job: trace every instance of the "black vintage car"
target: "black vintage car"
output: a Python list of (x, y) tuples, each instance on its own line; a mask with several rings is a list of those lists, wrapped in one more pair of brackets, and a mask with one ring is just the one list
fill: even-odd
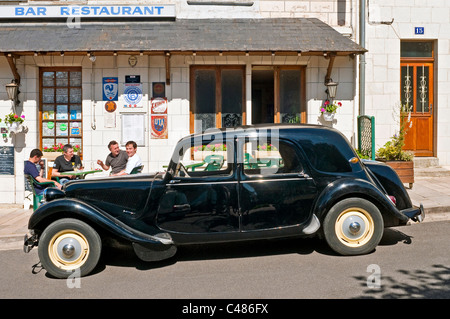
[(381, 239), (385, 227), (404, 225), (410, 220), (419, 221), (424, 217), (423, 207), (414, 208), (404, 187), (397, 175), (390, 167), (378, 162), (362, 162), (344, 136), (336, 130), (322, 126), (290, 125), (245, 126), (231, 129), (217, 129), (185, 137), (178, 142), (166, 172), (82, 180), (67, 183), (63, 189), (50, 188), (45, 191), (45, 203), (36, 210), (29, 220), (30, 237), (26, 236), (24, 246), (26, 253), (34, 246), (38, 246), (38, 254), (44, 268), (54, 277), (64, 278), (79, 269), (81, 277), (91, 272), (97, 264), (104, 244), (109, 238), (130, 243), (138, 257), (145, 261), (157, 261), (172, 257), (180, 245), (266, 239), (300, 236), (321, 236), (337, 254), (350, 255), (366, 254), (373, 251)]

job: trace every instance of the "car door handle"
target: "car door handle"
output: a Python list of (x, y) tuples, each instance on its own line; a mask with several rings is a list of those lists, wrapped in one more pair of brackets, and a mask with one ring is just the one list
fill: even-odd
[(188, 204), (181, 204), (179, 205), (173, 205), (173, 210), (174, 212), (178, 212), (189, 211), (190, 209), (190, 205)]
[(172, 180), (171, 181), (170, 179), (169, 184), (174, 184), (182, 182), (180, 181), (182, 180), (174, 179)]

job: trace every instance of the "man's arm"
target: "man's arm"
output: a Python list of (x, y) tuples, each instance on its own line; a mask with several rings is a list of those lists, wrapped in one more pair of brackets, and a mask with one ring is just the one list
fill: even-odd
[(109, 170), (110, 166), (105, 165), (103, 162), (104, 161), (98, 160), (97, 159), (97, 164), (101, 166), (104, 171), (105, 169), (105, 171)]
[(58, 182), (51, 180), (49, 180), (39, 175), (34, 179), (40, 183), (49, 182), (53, 182), (57, 188), (61, 189), (61, 184), (58, 183)]

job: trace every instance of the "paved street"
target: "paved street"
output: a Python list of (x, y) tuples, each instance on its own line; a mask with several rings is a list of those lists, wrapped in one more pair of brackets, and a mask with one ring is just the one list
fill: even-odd
[(153, 263), (146, 263), (139, 260), (130, 252), (122, 250), (110, 251), (104, 255), (99, 266), (91, 276), (69, 281), (49, 278), (40, 267), (36, 249), (27, 254), (17, 250), (0, 251), (0, 261), (2, 268), (0, 275), (0, 298), (208, 298), (240, 298), (382, 298), (450, 298), (450, 249), (448, 245), (448, 235), (450, 231), (450, 221), (417, 224), (387, 230), (380, 245), (374, 253), (365, 256), (349, 257), (336, 256), (325, 243), (317, 239), (282, 240), (256, 243), (198, 246), (181, 249), (176, 257), (168, 261)]

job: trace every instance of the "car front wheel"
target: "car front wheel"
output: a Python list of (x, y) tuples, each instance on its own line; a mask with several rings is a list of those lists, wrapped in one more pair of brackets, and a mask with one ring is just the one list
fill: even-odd
[(358, 198), (349, 198), (339, 202), (332, 207), (324, 219), (323, 227), (325, 239), (330, 247), (336, 252), (342, 255), (355, 255), (366, 254), (374, 250), (382, 238), (384, 230), (384, 225), (382, 216), (378, 208), (372, 203), (364, 199)]
[(67, 278), (73, 274), (81, 276), (85, 276), (91, 272), (97, 264), (101, 253), (101, 239), (97, 232), (89, 225), (77, 219), (66, 218), (54, 222), (47, 227), (43, 232), (40, 238), (38, 248), (38, 254), (43, 267), (51, 275), (57, 278)]

